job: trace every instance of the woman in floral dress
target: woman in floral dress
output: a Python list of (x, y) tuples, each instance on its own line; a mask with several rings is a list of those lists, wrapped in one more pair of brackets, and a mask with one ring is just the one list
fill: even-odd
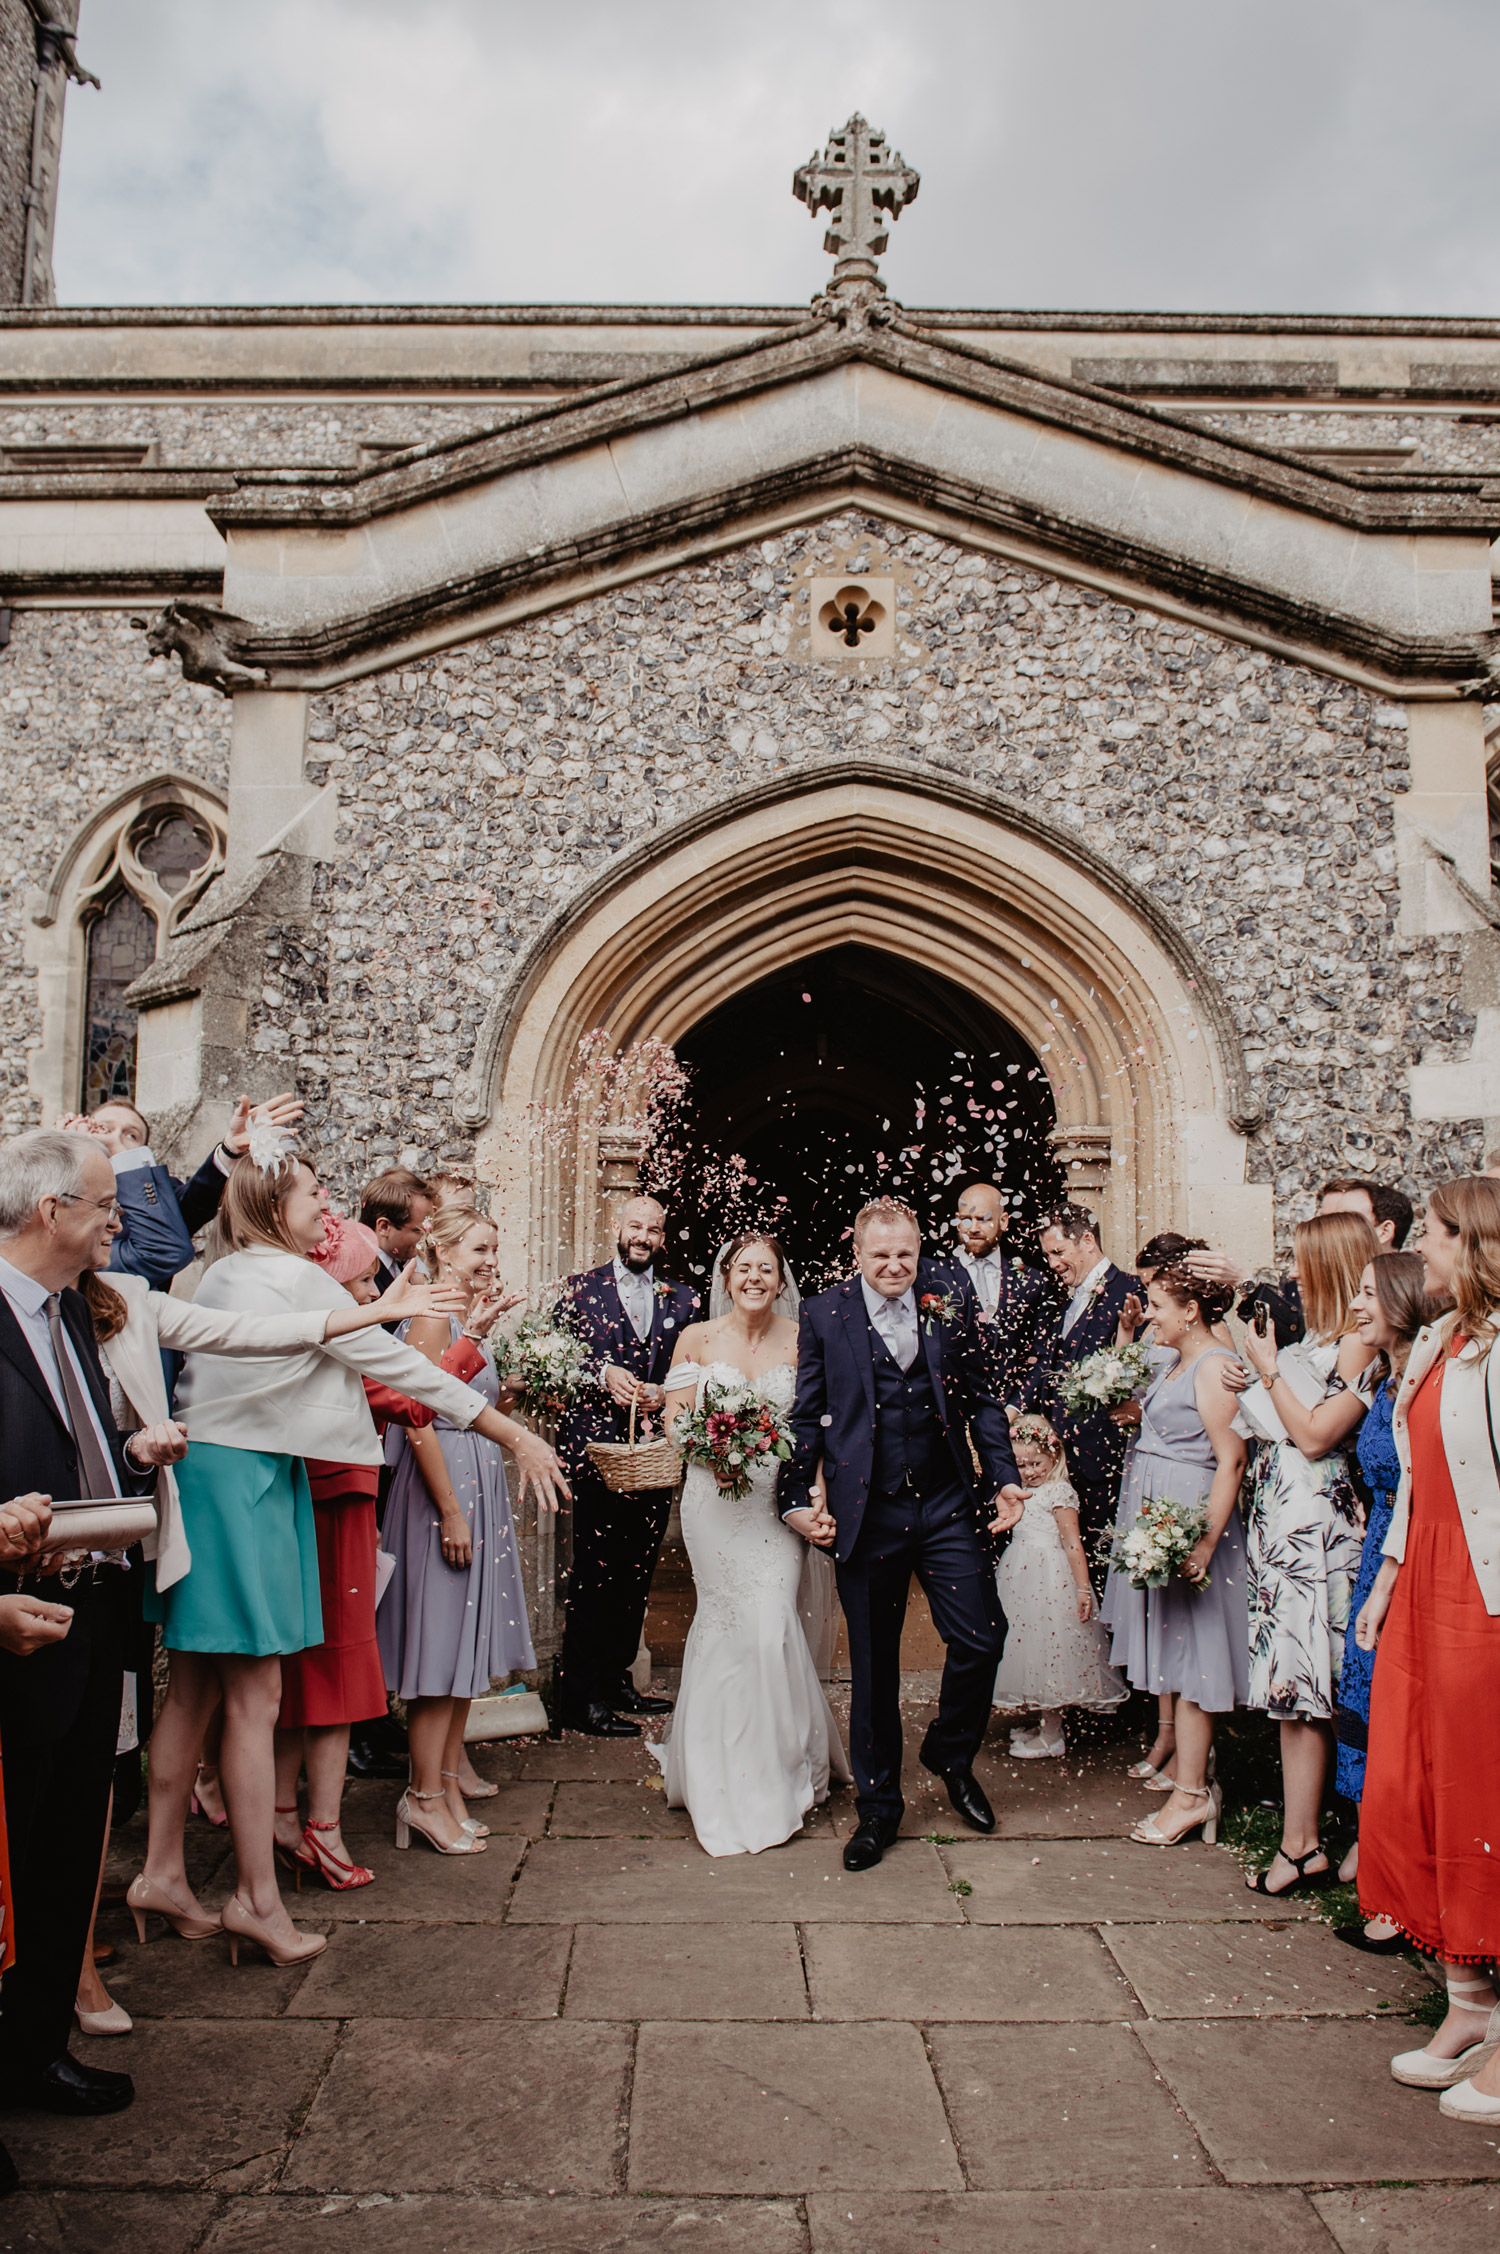
[(1284, 1825), (1280, 1848), (1270, 1866), (1250, 1883), (1254, 1891), (1280, 1895), (1300, 1882), (1325, 1887), (1334, 1877), (1318, 1835), (1344, 1645), (1362, 1543), (1362, 1512), (1345, 1451), (1367, 1408), (1357, 1383), (1374, 1354), (1357, 1332), (1352, 1311), (1364, 1270), (1381, 1249), (1371, 1227), (1361, 1216), (1328, 1213), (1297, 1226), (1294, 1265), (1308, 1326), (1301, 1354), (1304, 1367), (1325, 1384), (1324, 1398), (1308, 1409), (1280, 1367), (1276, 1339), (1247, 1331), (1245, 1355), (1289, 1437), (1262, 1446), (1251, 1473), (1246, 1542), (1250, 1603), (1249, 1704), (1280, 1722)]

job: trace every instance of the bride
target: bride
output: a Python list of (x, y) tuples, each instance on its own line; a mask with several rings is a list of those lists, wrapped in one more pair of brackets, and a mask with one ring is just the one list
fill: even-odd
[[(829, 1562), (780, 1519), (774, 1499), (778, 1464), (754, 1473), (749, 1493), (737, 1502), (724, 1495), (707, 1466), (690, 1465), (682, 1493), (681, 1521), (696, 1588), (697, 1610), (686, 1643), (680, 1688), (671, 1722), (659, 1749), (669, 1805), (687, 1807), (700, 1844), (711, 1857), (758, 1851), (786, 1842), (828, 1793), (831, 1777), (848, 1782), (850, 1773), (809, 1642), (808, 1616), (826, 1613)], [(684, 1328), (665, 1382), (670, 1420), (691, 1411), (708, 1380), (744, 1378), (787, 1410), (795, 1393), (797, 1293), (779, 1245), (769, 1235), (747, 1234), (734, 1239), (718, 1256), (709, 1321)], [(798, 1601), (805, 1572), (818, 1595)]]

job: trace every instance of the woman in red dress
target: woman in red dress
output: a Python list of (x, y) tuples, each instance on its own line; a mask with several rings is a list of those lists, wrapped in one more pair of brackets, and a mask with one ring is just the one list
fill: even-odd
[[(388, 1700), (376, 1633), (377, 1502), (379, 1467), (308, 1460), (306, 1464), (314, 1512), (324, 1635), (322, 1643), (282, 1659), (282, 1700), (276, 1735), (276, 1843), (284, 1862), (319, 1875), (331, 1889), (342, 1891), (372, 1883), (373, 1873), (350, 1858), (341, 1835), (341, 1808), (351, 1724), (385, 1715)], [(325, 1242), (311, 1256), (363, 1306), (379, 1295), (374, 1279), (379, 1251), (373, 1232), (359, 1222), (330, 1215)], [(378, 1431), (393, 1422), (414, 1429), (432, 1424), (435, 1411), (367, 1378), (362, 1381)], [(456, 1510), (442, 1457), (435, 1448), (420, 1452), (418, 1462), (440, 1508), (444, 1500), (435, 1483), (447, 1489), (447, 1503)], [(477, 1349), (461, 1338), (442, 1365), (466, 1380), (479, 1357)], [(309, 1820), (301, 1824), (297, 1800), (298, 1775), (306, 1762)]]
[(1358, 1880), (1361, 1910), (1393, 1924), (1444, 1965), (1450, 2009), (1428, 2045), (1391, 2061), (1397, 2081), (1441, 2092), (1444, 2115), (1493, 2127), (1500, 2122), (1500, 2002), (1486, 1964), (1500, 1956), (1500, 1482), (1492, 1438), (1500, 1420), (1500, 1181), (1478, 1176), (1445, 1184), (1432, 1193), (1419, 1245), (1431, 1293), (1453, 1300), (1455, 1312), (1422, 1330), (1413, 1346), (1394, 1412), (1393, 1433), (1404, 1470), (1380, 1571), (1356, 1625), (1357, 1642), (1378, 1652), (1373, 1674)]

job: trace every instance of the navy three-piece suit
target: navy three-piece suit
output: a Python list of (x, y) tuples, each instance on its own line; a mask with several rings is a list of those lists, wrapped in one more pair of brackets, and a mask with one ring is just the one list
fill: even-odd
[(996, 1542), (985, 1532), (997, 1490), (1018, 1483), (1005, 1412), (994, 1395), (979, 1335), (972, 1286), (958, 1268), (922, 1259), (914, 1282), (920, 1341), (916, 1361), (904, 1372), (871, 1322), (858, 1276), (804, 1303), (800, 1316), (794, 1454), (778, 1485), (782, 1513), (805, 1504), (821, 1460), (837, 1534), (833, 1558), (848, 1631), (852, 1681), (850, 1747), (860, 1815), (894, 1828), (901, 1818), (900, 1642), (912, 1574), (924, 1588), (936, 1627), (948, 1648), (937, 1715), (922, 1753), (931, 1768), (968, 1768), (984, 1737), (1006, 1630), (995, 1581)]

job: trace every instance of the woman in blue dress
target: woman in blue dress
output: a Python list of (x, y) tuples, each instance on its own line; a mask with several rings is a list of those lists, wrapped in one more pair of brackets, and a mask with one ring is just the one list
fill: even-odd
[[(1437, 1312), (1425, 1290), (1425, 1265), (1416, 1253), (1388, 1252), (1366, 1265), (1352, 1310), (1360, 1339), (1379, 1353), (1368, 1374), (1375, 1390), (1357, 1442), (1358, 1463), (1371, 1499), (1346, 1636), (1335, 1723), (1337, 1793), (1358, 1806), (1363, 1793), (1371, 1685), (1376, 1654), (1357, 1645), (1354, 1624), (1379, 1571), (1401, 1471), (1391, 1429), (1394, 1404), (1415, 1335)], [(1375, 1953), (1393, 1954), (1410, 1945), (1397, 1929), (1379, 1918), (1338, 1930), (1340, 1940)], [(1341, 1882), (1351, 1883), (1357, 1874), (1358, 1841), (1338, 1871)]]

